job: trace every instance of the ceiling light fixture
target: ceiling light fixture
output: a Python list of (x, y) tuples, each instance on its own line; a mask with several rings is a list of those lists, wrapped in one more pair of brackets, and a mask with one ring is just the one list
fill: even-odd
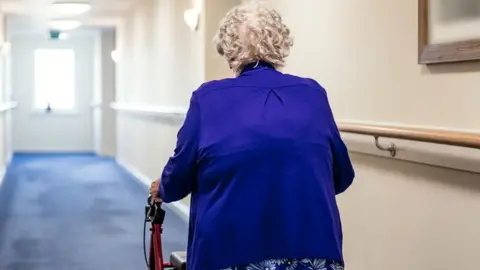
[(81, 26), (81, 22), (77, 20), (55, 20), (50, 22), (50, 27), (53, 29), (60, 31), (67, 31), (75, 29)]
[(65, 2), (61, 2), (59, 3), (55, 3), (51, 5), (50, 10), (53, 14), (61, 16), (70, 16), (79, 15), (88, 12), (92, 9), (91, 5), (90, 5), (86, 3), (75, 3)]

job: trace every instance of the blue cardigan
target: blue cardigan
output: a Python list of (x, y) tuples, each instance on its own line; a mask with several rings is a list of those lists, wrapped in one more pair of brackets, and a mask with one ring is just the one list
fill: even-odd
[(188, 270), (217, 270), (233, 266), (262, 261), (271, 258), (319, 258), (343, 261), (342, 252), (342, 230), (335, 195), (344, 192), (351, 184), (355, 174), (347, 151), (336, 126), (325, 91), (316, 81), (281, 73), (266, 63), (261, 63), (257, 66), (247, 66), (239, 77), (207, 82), (193, 93), (185, 121), (178, 134), (177, 145), (162, 174), (159, 195), (166, 203), (179, 200), (191, 194), (190, 218), (187, 257)]

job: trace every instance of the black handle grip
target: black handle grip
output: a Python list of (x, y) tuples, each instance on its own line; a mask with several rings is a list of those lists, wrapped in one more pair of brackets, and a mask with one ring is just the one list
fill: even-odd
[(147, 200), (147, 204), (153, 206), (151, 205), (159, 206), (162, 204), (159, 202), (154, 202), (154, 200), (152, 196), (150, 196), (152, 195), (148, 196)]
[(151, 195), (147, 199), (148, 206), (146, 208), (146, 213), (147, 219), (151, 221), (154, 224), (163, 224), (165, 216), (165, 210), (161, 208), (161, 203), (157, 202), (154, 202), (154, 201)]

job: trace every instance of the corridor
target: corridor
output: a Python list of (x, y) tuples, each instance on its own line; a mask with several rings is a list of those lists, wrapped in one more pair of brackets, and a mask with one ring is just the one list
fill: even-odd
[(168, 261), (173, 251), (188, 251), (188, 270), (313, 270), (480, 270), (480, 0), (358, 0), (0, 0), (0, 270), (147, 270), (144, 247), (150, 252), (150, 224), (144, 227), (144, 212), (149, 192), (162, 198), (166, 214), (163, 236), (163, 256)]
[[(145, 269), (142, 237), (143, 233), (144, 208), (148, 194), (146, 187), (119, 166), (110, 158), (101, 158), (91, 154), (15, 154), (0, 189), (0, 270), (49, 270), (58, 269), (93, 270), (122, 270)], [(165, 232), (163, 240), (165, 259), (173, 252), (185, 250), (187, 227), (183, 220), (166, 208)]]

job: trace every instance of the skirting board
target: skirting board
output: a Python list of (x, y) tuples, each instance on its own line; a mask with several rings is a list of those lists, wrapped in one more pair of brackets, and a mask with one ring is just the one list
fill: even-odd
[[(127, 163), (122, 161), (117, 158), (116, 160), (117, 164), (118, 164), (131, 174), (139, 183), (146, 186), (147, 187), (149, 187), (152, 181), (152, 180), (133, 166), (132, 166)], [(189, 220), (189, 207), (180, 202), (171, 202), (173, 203), (165, 204), (165, 205), (174, 212), (185, 221), (188, 222)]]
[(6, 172), (6, 168), (5, 167), (1, 167), (3, 168), (0, 168), (0, 188), (4, 180)]
[(5, 158), (5, 166), (1, 166), (0, 169), (0, 186), (1, 186), (4, 180), (8, 166), (10, 165), (13, 155), (13, 153), (9, 153)]

